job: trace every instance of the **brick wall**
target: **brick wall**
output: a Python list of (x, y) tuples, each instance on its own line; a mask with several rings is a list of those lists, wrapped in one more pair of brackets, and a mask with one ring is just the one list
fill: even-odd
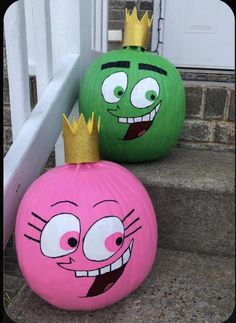
[(186, 117), (184, 126), (179, 143), (180, 146), (186, 146), (198, 148), (204, 148), (218, 150), (234, 150), (235, 136), (235, 93), (234, 84), (230, 83), (185, 81), (186, 97)]

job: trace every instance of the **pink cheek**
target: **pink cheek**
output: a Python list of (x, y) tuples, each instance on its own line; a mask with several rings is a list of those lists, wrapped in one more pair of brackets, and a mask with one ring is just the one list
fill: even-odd
[[(69, 231), (71, 232), (66, 232), (60, 239), (60, 247), (65, 250), (71, 250), (77, 247), (79, 239), (79, 233), (75, 231)], [(77, 244), (76, 242), (77, 240)]]
[(105, 246), (108, 251), (112, 252), (116, 252), (121, 246), (123, 242), (123, 234), (119, 232), (117, 232), (111, 235), (107, 238), (106, 238), (105, 242)]

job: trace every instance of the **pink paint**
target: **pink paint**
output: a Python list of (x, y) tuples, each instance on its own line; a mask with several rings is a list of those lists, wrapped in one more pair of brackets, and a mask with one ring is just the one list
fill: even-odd
[(115, 232), (115, 233), (108, 236), (105, 241), (105, 246), (107, 249), (108, 250), (112, 252), (116, 252), (120, 247), (123, 242), (123, 234), (118, 232)]
[(69, 231), (67, 232), (61, 236), (59, 243), (60, 247), (65, 250), (69, 250), (73, 249), (73, 246), (77, 243), (74, 241), (78, 241), (79, 239), (79, 233), (75, 231)]
[(142, 131), (138, 133), (138, 137), (143, 135), (146, 131), (147, 130), (142, 130)]
[(106, 291), (111, 288), (114, 284), (115, 283), (111, 283), (107, 285), (104, 291)]
[(16, 225), (16, 245), (19, 264), (23, 275), (31, 288), (40, 296), (49, 303), (63, 309), (74, 310), (94, 310), (113, 304), (129, 294), (141, 284), (150, 271), (155, 258), (157, 247), (157, 226), (155, 213), (150, 198), (140, 181), (126, 169), (116, 164), (105, 161), (96, 163), (56, 167), (40, 177), (30, 186), (22, 200), (18, 211)]

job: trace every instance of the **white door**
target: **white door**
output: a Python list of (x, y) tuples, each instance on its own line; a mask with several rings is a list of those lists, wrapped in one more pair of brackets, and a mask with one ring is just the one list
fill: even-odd
[[(154, 13), (158, 16), (162, 15), (164, 19), (160, 21), (161, 32), (159, 34), (159, 39), (164, 43), (159, 46), (159, 53), (171, 61), (175, 65), (179, 67), (187, 67), (221, 69), (234, 69), (234, 16), (230, 7), (222, 1), (218, 0), (155, 0)], [(157, 47), (157, 41), (158, 37), (154, 35), (152, 45), (152, 51)], [(154, 33), (158, 33), (156, 26), (154, 24), (153, 29)], [(154, 23), (158, 24), (158, 19), (154, 19)]]

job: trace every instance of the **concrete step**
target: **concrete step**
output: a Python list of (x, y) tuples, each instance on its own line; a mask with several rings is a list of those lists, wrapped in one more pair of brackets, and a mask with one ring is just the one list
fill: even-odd
[(213, 151), (175, 148), (164, 158), (157, 161), (139, 164), (129, 164), (123, 165), (135, 174), (142, 182), (150, 193), (158, 217), (159, 229), (159, 244), (161, 248), (175, 249), (208, 254), (229, 256), (234, 255), (234, 236), (235, 228), (234, 223), (235, 219), (234, 212), (234, 153), (226, 152), (215, 152)]
[(207, 256), (177, 251), (159, 249), (157, 259), (152, 271), (144, 283), (134, 292), (126, 298), (116, 304), (105, 309), (93, 312), (64, 311), (56, 308), (48, 304), (40, 298), (25, 285), (7, 308), (7, 314), (14, 322), (25, 323), (63, 323), (77, 323), (81, 322), (92, 323), (108, 323), (112, 322), (133, 323), (139, 322), (142, 323), (151, 322), (160, 323), (207, 322), (222, 323), (231, 315), (234, 305), (234, 260), (226, 257)]

